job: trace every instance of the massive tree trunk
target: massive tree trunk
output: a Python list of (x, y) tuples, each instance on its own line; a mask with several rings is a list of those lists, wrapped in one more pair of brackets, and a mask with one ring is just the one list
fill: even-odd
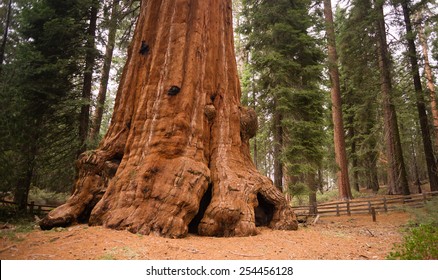
[(217, 236), (243, 236), (256, 234), (255, 209), (260, 210), (262, 224), (272, 228), (290, 230), (297, 229), (296, 217), (283, 196), (273, 185), (269, 179), (259, 174), (251, 160), (249, 149), (249, 138), (255, 135), (257, 123), (255, 113), (251, 110), (240, 106), (240, 89), (234, 52), (231, 5), (231, 0), (158, 0), (143, 2), (139, 18), (118, 92), (112, 121), (108, 132), (95, 151), (83, 153), (78, 161), (79, 175), (73, 196), (63, 205), (52, 211), (41, 221), (40, 228), (47, 229), (57, 226), (67, 226), (75, 221), (88, 220), (90, 225), (101, 225), (116, 229), (123, 229), (142, 234), (153, 232), (166, 237), (183, 237), (191, 230), (202, 235)]
[(416, 95), (416, 102), (419, 119), (424, 150), (431, 191), (438, 191), (438, 181), (437, 168), (432, 144), (427, 113), (420, 76), (415, 41), (415, 37), (413, 33), (410, 15), (411, 14), (408, 0), (403, 0), (401, 4), (403, 11), (406, 30), (406, 37), (408, 48), (408, 53), (411, 65), (411, 72), (413, 79), (414, 87)]
[(334, 142), (336, 163), (338, 167), (337, 178), (340, 198), (348, 200), (352, 198), (352, 196), (348, 172), (348, 162), (346, 153), (346, 149), (342, 111), (342, 105), (340, 87), (337, 52), (336, 47), (334, 25), (331, 4), (331, 0), (324, 0), (324, 12), (328, 44), (328, 64), (330, 78), (332, 86), (331, 89), (332, 114), (334, 129)]

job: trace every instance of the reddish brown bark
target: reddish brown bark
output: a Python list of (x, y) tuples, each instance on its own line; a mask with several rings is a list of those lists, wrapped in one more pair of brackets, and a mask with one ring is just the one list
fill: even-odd
[[(184, 237), (190, 228), (202, 235), (219, 236), (240, 236), (256, 234), (255, 209), (262, 210), (266, 217), (262, 220), (273, 229), (297, 229), (296, 217), (283, 196), (273, 185), (269, 179), (259, 174), (251, 160), (249, 149), (249, 140), (255, 133), (257, 123), (254, 111), (240, 106), (240, 89), (234, 52), (231, 5), (231, 0), (160, 0), (143, 2), (138, 22), (117, 96), (113, 117), (109, 130), (97, 150), (82, 154), (78, 164), (80, 175), (76, 183), (74, 195), (63, 205), (51, 212), (40, 224), (43, 229), (68, 225), (78, 220), (86, 219), (91, 211), (88, 223), (145, 234), (152, 232), (169, 237)], [(143, 40), (149, 45), (149, 52), (139, 53)], [(180, 90), (168, 91), (177, 86)]]
[(328, 53), (329, 73), (332, 87), (331, 88), (332, 114), (334, 129), (334, 142), (336, 163), (338, 167), (337, 178), (340, 198), (345, 199), (351, 199), (352, 196), (348, 172), (348, 163), (346, 153), (346, 149), (343, 120), (342, 115), (342, 102), (341, 97), (338, 64), (338, 60), (336, 48), (335, 36), (333, 18), (330, 0), (324, 0), (324, 12), (326, 27), (328, 46)]
[[(434, 80), (433, 73), (430, 65), (428, 48), (427, 39), (425, 35), (423, 26), (419, 23), (417, 28), (420, 42), (422, 46), (422, 49), (424, 61), (424, 71), (426, 78), (427, 83), (427, 87), (429, 91), (430, 99), (430, 105), (432, 113), (433, 121), (434, 133), (434, 137), (435, 141), (434, 142), (435, 152), (438, 152), (438, 108), (436, 100), (436, 96)], [(421, 19), (421, 13), (417, 16)]]

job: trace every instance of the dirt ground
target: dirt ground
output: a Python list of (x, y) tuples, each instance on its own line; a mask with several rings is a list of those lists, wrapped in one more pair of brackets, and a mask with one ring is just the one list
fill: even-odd
[(168, 239), (153, 235), (147, 236), (136, 235), (125, 231), (117, 231), (99, 227), (89, 227), (85, 225), (76, 225), (66, 229), (57, 228), (50, 231), (43, 231), (36, 229), (27, 233), (18, 233), (14, 239), (3, 235), (0, 241), (0, 260), (32, 260), (36, 259), (51, 260), (132, 260), (136, 259), (151, 260), (283, 260), (291, 259), (298, 260), (358, 260), (362, 259), (377, 260), (385, 259), (395, 243), (401, 242), (403, 234), (403, 227), (409, 219), (408, 214), (399, 212), (377, 215), (377, 222), (373, 222), (370, 215), (361, 215), (334, 217), (320, 217), (314, 226), (311, 222), (306, 226), (301, 225), (297, 231), (275, 231), (265, 227), (259, 228), (260, 232), (257, 236), (225, 238), (203, 237), (192, 235), (182, 239)]

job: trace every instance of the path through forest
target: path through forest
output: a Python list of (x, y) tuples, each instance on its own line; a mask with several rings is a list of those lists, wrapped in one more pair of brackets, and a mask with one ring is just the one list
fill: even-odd
[(192, 235), (182, 239), (170, 239), (151, 235), (147, 236), (133, 234), (126, 231), (117, 231), (99, 227), (89, 227), (85, 225), (77, 225), (65, 229), (57, 228), (50, 231), (43, 231), (36, 229), (29, 233), (17, 234), (16, 238), (11, 239), (3, 234), (0, 243), (0, 260), (13, 259), (23, 260), (44, 259), (91, 260), (106, 259), (128, 260), (132, 259), (169, 260), (236, 260), (240, 259), (249, 260), (262, 259), (331, 260), (335, 259), (350, 260), (358, 260), (363, 259), (378, 260), (385, 259), (395, 243), (402, 241), (404, 225), (409, 221), (409, 214), (400, 212), (393, 212), (377, 215), (377, 222), (372, 222), (371, 216), (367, 215), (332, 217), (321, 217), (315, 225), (302, 226), (296, 231), (276, 231), (263, 227), (257, 236), (228, 238), (203, 237)]

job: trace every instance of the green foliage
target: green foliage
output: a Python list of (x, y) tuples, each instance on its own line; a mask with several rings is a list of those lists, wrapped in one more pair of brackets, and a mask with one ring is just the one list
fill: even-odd
[(404, 207), (405, 211), (412, 214), (413, 218), (408, 225), (409, 227), (402, 243), (395, 245), (392, 251), (387, 258), (390, 259), (413, 260), (425, 260), (438, 259), (438, 197), (426, 202), (424, 207), (420, 208)]
[(398, 260), (434, 260), (438, 259), (438, 227), (430, 224), (421, 224), (417, 227), (412, 228), (406, 236), (401, 244), (396, 244), (392, 252), (388, 255), (387, 259)]
[[(255, 107), (259, 117), (259, 133), (256, 139), (252, 141), (252, 147), (257, 147), (257, 167), (264, 170), (265, 174), (272, 174), (272, 164), (265, 164), (266, 160), (282, 163), (286, 170), (288, 176), (296, 178), (296, 183), (307, 184), (309, 180), (313, 180), (317, 171), (321, 168), (325, 141), (324, 116), (325, 92), (321, 91), (323, 57), (321, 41), (308, 31), (317, 26), (317, 19), (309, 12), (311, 1), (306, 0), (292, 1), (281, 0), (271, 1), (265, 1), (243, 0), (242, 18), (238, 30), (246, 43), (245, 48), (248, 52), (249, 61), (243, 74), (243, 83), (245, 95), (245, 102)], [(279, 152), (271, 146), (279, 147)], [(289, 192), (297, 192), (293, 189)]]
[(411, 221), (411, 225), (428, 224), (438, 227), (438, 198), (434, 198), (433, 200), (427, 201), (424, 207), (418, 208), (406, 207), (405, 209), (408, 213), (412, 214), (413, 218)]
[[(104, 39), (98, 36), (105, 36), (109, 14), (113, 1), (79, 0), (40, 0), (36, 1), (14, 0), (10, 28), (6, 46), (5, 59), (0, 72), (0, 169), (0, 192), (18, 200), (24, 205), (31, 185), (39, 188), (30, 190), (30, 199), (51, 204), (64, 200), (60, 193), (69, 192), (75, 178), (75, 160), (79, 149), (78, 120), (81, 106), (90, 102), (81, 98), (85, 56), (88, 51), (87, 47), (90, 6), (97, 4), (104, 6), (99, 17), (99, 29), (96, 40), (104, 43)], [(140, 1), (122, 1), (118, 24), (120, 31), (117, 37), (122, 49), (121, 54), (126, 49), (131, 37)], [(105, 108), (105, 118), (101, 131), (105, 132), (108, 126), (114, 96), (109, 96), (110, 103)], [(126, 54), (115, 58), (114, 68), (119, 71), (124, 63)], [(0, 18), (5, 19), (7, 1), (0, 3)], [(2, 20), (0, 31), (4, 28)]]
[[(307, 205), (309, 204), (306, 199), (310, 192), (306, 184), (299, 183), (289, 186), (289, 193), (293, 196), (292, 205), (296, 206), (301, 205)], [(339, 194), (338, 190), (334, 189), (329, 191), (319, 192), (321, 191), (316, 192), (316, 197), (317, 203), (323, 203), (335, 201), (339, 201)], [(352, 194), (354, 198), (364, 198), (369, 197), (370, 193), (359, 192), (353, 189)]]
[(308, 205), (308, 197), (310, 192), (309, 189), (308, 185), (301, 182), (297, 182), (299, 183), (293, 184), (288, 186), (287, 191), (292, 197), (292, 202), (290, 203), (294, 206)]
[(18, 235), (21, 233), (26, 233), (30, 232), (35, 228), (36, 224), (33, 217), (31, 217), (21, 211), (19, 211), (17, 207), (13, 206), (0, 206), (0, 222), (5, 229), (0, 230), (0, 238), (7, 238), (14, 241), (23, 241), (24, 239)]
[(29, 193), (29, 201), (33, 201), (35, 204), (46, 205), (55, 206), (59, 205), (63, 203), (67, 200), (70, 195), (69, 193), (58, 193), (45, 189), (41, 189), (36, 187), (32, 187)]
[(1, 180), (0, 185), (2, 191), (13, 191), (16, 200), (23, 206), (26, 202), (28, 193), (31, 185), (37, 185), (42, 188), (48, 188), (59, 192), (69, 190), (74, 178), (74, 160), (78, 149), (77, 124), (78, 109), (82, 102), (79, 97), (80, 87), (79, 81), (83, 70), (82, 62), (85, 49), (84, 49), (87, 7), (89, 0), (74, 0), (64, 1), (44, 0), (42, 1), (17, 1), (14, 7), (16, 13), (14, 34), (20, 38), (16, 43), (14, 51), (9, 54), (7, 62), (3, 68), (0, 85), (0, 106), (8, 109), (0, 111), (0, 127), (2, 132), (0, 138), (0, 175), (6, 180)]
[(339, 31), (337, 35), (341, 80), (341, 87), (343, 102), (343, 115), (346, 132), (347, 151), (352, 164), (351, 173), (355, 179), (359, 180), (355, 185), (374, 187), (376, 192), (378, 186), (377, 177), (378, 165), (378, 155), (380, 147), (378, 139), (382, 137), (379, 116), (379, 105), (380, 86), (378, 64), (376, 58), (375, 31), (374, 26), (375, 16), (369, 1), (353, 1), (350, 8), (339, 8), (336, 12), (336, 24)]

